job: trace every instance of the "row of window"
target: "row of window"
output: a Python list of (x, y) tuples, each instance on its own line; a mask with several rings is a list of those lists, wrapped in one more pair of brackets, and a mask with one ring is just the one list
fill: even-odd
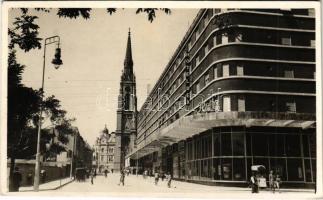
[[(192, 86), (191, 95), (192, 98), (194, 94), (197, 94), (200, 90), (214, 79), (220, 78), (223, 77), (228, 77), (233, 75), (236, 76), (242, 76), (245, 74), (244, 71), (244, 66), (237, 64), (235, 65), (227, 63), (221, 64), (222, 63), (215, 65), (212, 70), (210, 70)], [(287, 69), (282, 70), (282, 76), (285, 78), (295, 78), (294, 74), (295, 70), (290, 67), (286, 67)], [(315, 77), (315, 71), (314, 73), (314, 79)]]
[(100, 160), (102, 162), (108, 161), (109, 162), (113, 162), (114, 158), (114, 156), (113, 155), (109, 155), (107, 156), (101, 155)]
[[(213, 47), (224, 44), (227, 44), (231, 42), (240, 42), (244, 41), (242, 33), (220, 33), (222, 34), (218, 34), (213, 37), (213, 42), (207, 42), (196, 55), (194, 60), (190, 63), (192, 63), (192, 70), (197, 66), (199, 65), (202, 60), (208, 53)], [(280, 44), (283, 45), (290, 46), (294, 45), (294, 43), (291, 36), (289, 37), (281, 37), (280, 40)], [(309, 39), (309, 44), (311, 47), (315, 47), (316, 40)], [(270, 35), (267, 36), (270, 37)]]
[[(97, 148), (96, 151), (99, 152), (97, 151), (105, 152), (106, 150), (107, 149), (103, 147), (100, 149)], [(108, 148), (108, 152), (107, 150), (108, 153), (113, 153), (114, 152), (114, 148), (112, 147)]]
[[(167, 73), (161, 81), (160, 83), (161, 93), (166, 88), (170, 88), (164, 94), (166, 96), (170, 96), (178, 87), (181, 84), (185, 81), (185, 73), (183, 73), (173, 83), (171, 79), (177, 76), (176, 72), (183, 70), (178, 66), (184, 66), (184, 61), (182, 64), (182, 60), (185, 56), (185, 50), (182, 50), (182, 53), (177, 58), (173, 65), (169, 67)], [(229, 33), (223, 33), (216, 35), (213, 39), (212, 45), (205, 45), (197, 55), (195, 59), (191, 63), (191, 71), (200, 63), (203, 58), (210, 50), (214, 46), (231, 42), (243, 41), (243, 34), (239, 33)], [(194, 33), (191, 37), (188, 45), (192, 46), (198, 38), (213, 15), (220, 12), (226, 11), (226, 9), (209, 9), (204, 14), (202, 18), (202, 22), (200, 22)], [(221, 72), (217, 70), (217, 67), (214, 68), (213, 73), (214, 74), (213, 78), (230, 76), (230, 68), (227, 63), (220, 67), (224, 68)], [(193, 85), (193, 94), (199, 91), (201, 88), (212, 80), (211, 74), (207, 74), (202, 77), (204, 83), (203, 84), (199, 82)], [(281, 44), (286, 45), (292, 45), (293, 43), (291, 37), (281, 37)], [(293, 78), (294, 76), (294, 70), (286, 70), (284, 73), (284, 77)], [(139, 116), (139, 123), (141, 123), (141, 118), (148, 116), (150, 112), (149, 110), (140, 112)], [(236, 75), (243, 75), (244, 71), (243, 66), (236, 66)], [(158, 96), (157, 91), (152, 96), (151, 100), (152, 104), (158, 101)], [(165, 98), (161, 98), (161, 104), (165, 103), (169, 99)], [(315, 40), (311, 40), (311, 46), (315, 46)], [(164, 120), (159, 120), (159, 122), (157, 126), (164, 121), (166, 117), (164, 117)], [(159, 94), (161, 97), (163, 94)], [(169, 86), (172, 83), (170, 87)]]

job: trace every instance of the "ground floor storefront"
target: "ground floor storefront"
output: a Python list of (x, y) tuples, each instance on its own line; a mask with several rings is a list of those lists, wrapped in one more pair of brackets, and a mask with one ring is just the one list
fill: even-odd
[(164, 147), (153, 153), (139, 159), (138, 164), (139, 168), (154, 171), (170, 172), (175, 179), (210, 184), (247, 184), (250, 178), (252, 165), (263, 165), (266, 169), (265, 176), (268, 176), (270, 170), (281, 176), (284, 185), (307, 187), (314, 187), (316, 179), (316, 148), (315, 129), (311, 128), (307, 129), (279, 127), (257, 127), (232, 126), (213, 128), (176, 143)]

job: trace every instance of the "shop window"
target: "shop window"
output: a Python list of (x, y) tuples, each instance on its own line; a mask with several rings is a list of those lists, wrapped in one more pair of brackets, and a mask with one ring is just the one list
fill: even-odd
[(284, 45), (291, 45), (291, 38), (289, 37), (284, 37), (282, 38), (281, 39), (281, 44)]
[(250, 133), (246, 132), (246, 146), (247, 156), (252, 156), (251, 145), (252, 144), (251, 137)]
[(316, 159), (311, 159), (312, 163), (312, 173), (313, 175), (312, 174), (313, 180), (313, 182), (316, 182)]
[(305, 157), (309, 157), (309, 146), (308, 135), (302, 135), (302, 139), (303, 151), (303, 156)]
[(312, 182), (312, 172), (310, 160), (311, 161), (310, 159), (304, 159), (305, 169), (305, 178), (306, 182)]
[(287, 156), (292, 157), (297, 157), (301, 155), (300, 149), (301, 151), (300, 141), (300, 137), (299, 135), (295, 135), (287, 134), (286, 137), (286, 152)]
[(285, 135), (279, 134), (271, 134), (273, 135), (269, 135), (269, 152), (270, 156), (285, 156)]
[(230, 76), (230, 69), (229, 71), (230, 67), (229, 69), (229, 64), (224, 64), (223, 67), (223, 77), (227, 77)]
[(231, 133), (221, 133), (221, 144), (222, 152), (221, 150), (222, 156), (232, 156), (232, 148), (231, 137)]
[(268, 174), (269, 170), (267, 169), (269, 169), (269, 165), (268, 158), (253, 158), (253, 165), (263, 165), (265, 167), (266, 171), (265, 170), (266, 174)]
[(223, 180), (232, 180), (232, 159), (230, 158), (225, 158), (223, 159), (222, 160), (222, 176)]
[(284, 70), (284, 77), (289, 78), (294, 78), (294, 71), (292, 70)]
[(243, 76), (244, 75), (244, 71), (243, 66), (239, 66), (238, 64), (237, 69), (237, 75), (239, 76)]
[(213, 175), (213, 179), (216, 180), (221, 180), (222, 171), (221, 167), (220, 160), (219, 158), (214, 158), (213, 161), (213, 171), (212, 169)]
[(241, 181), (242, 180), (246, 180), (245, 175), (245, 171), (246, 167), (245, 169), (245, 159), (239, 158), (233, 158), (233, 180)]
[(271, 166), (270, 170), (273, 170), (274, 174), (278, 174), (281, 178), (282, 181), (286, 180), (286, 159), (282, 158), (271, 158), (270, 161), (270, 166)]
[(302, 160), (300, 159), (287, 159), (287, 163), (288, 177), (288, 181), (303, 181), (304, 179), (303, 173)]
[(311, 134), (309, 137), (310, 147), (310, 154), (312, 158), (316, 158), (316, 138), (315, 134)]
[[(256, 156), (267, 156), (267, 152), (268, 148), (267, 141), (268, 138), (266, 134), (256, 133), (255, 132), (252, 136), (252, 141), (253, 155)], [(279, 148), (281, 148), (280, 146)]]
[(294, 102), (286, 102), (286, 111), (292, 113), (296, 113), (296, 103)]
[(231, 112), (231, 98), (228, 96), (224, 96), (223, 99), (223, 112)]
[(244, 137), (244, 133), (232, 133), (232, 138), (233, 154), (235, 156), (243, 156), (245, 154)]
[(244, 97), (239, 97), (238, 100), (238, 111), (240, 112), (244, 112), (245, 110), (245, 101)]
[(214, 149), (213, 155), (216, 156), (220, 156), (220, 134), (218, 133), (214, 133), (213, 136), (213, 144), (214, 146), (213, 151)]

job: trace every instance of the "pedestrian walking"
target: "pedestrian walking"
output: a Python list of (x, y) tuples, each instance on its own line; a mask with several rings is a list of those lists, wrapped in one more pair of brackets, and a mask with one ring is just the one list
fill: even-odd
[(22, 180), (22, 176), (20, 172), (18, 167), (15, 167), (14, 170), (12, 180), (13, 181), (12, 184), (12, 188), (13, 190), (11, 191), (19, 191), (19, 188)]
[(125, 176), (125, 174), (124, 170), (121, 170), (120, 173), (120, 181), (118, 185), (121, 185), (121, 183), (124, 187)]
[(171, 185), (172, 177), (170, 173), (167, 173), (166, 176), (167, 184), (168, 188), (171, 188)]
[(157, 185), (159, 180), (159, 173), (156, 171), (154, 176), (155, 180), (155, 185)]
[(279, 175), (278, 173), (275, 178), (275, 179), (274, 183), (276, 188), (277, 188), (277, 189), (280, 194), (280, 191), (281, 179)]
[(107, 178), (108, 170), (106, 169), (104, 170), (105, 178)]
[(252, 189), (252, 193), (258, 193), (258, 184), (257, 179), (254, 172), (253, 171), (251, 178), (250, 176), (250, 181)]
[(90, 172), (91, 185), (95, 184), (94, 183), (94, 174), (95, 174), (93, 170)]
[(268, 177), (270, 190), (274, 193), (275, 193), (275, 185), (274, 180), (275, 182), (275, 177), (272, 170), (271, 170)]

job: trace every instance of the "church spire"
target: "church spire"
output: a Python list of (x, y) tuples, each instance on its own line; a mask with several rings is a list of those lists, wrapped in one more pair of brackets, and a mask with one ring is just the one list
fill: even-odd
[(124, 73), (126, 76), (127, 77), (132, 77), (133, 73), (133, 62), (132, 57), (131, 40), (131, 36), (130, 29), (129, 27), (128, 38), (126, 52), (126, 54), (124, 62)]

